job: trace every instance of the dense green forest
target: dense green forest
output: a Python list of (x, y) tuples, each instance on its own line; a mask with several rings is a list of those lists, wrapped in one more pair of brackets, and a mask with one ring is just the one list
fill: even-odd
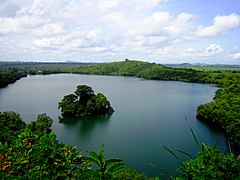
[(3, 69), (5, 70), (0, 69), (0, 88), (6, 87), (8, 84), (13, 83), (20, 79), (20, 78), (28, 76), (26, 75), (28, 74), (24, 71), (20, 71), (17, 69)]
[(76, 116), (74, 117), (82, 116), (91, 115), (110, 114), (114, 112), (114, 111), (106, 97), (101, 93), (98, 93), (96, 96), (95, 94), (91, 87), (90, 87), (86, 85), (78, 85), (74, 94), (65, 95), (61, 102), (59, 102), (59, 109), (61, 109), (62, 115), (65, 116)]
[(223, 77), (221, 86), (222, 88), (217, 91), (213, 102), (207, 103), (209, 104), (200, 105), (197, 110), (197, 115), (198, 119), (208, 122), (209, 122), (213, 125), (217, 125), (223, 129), (224, 129), (228, 139), (233, 146), (238, 149), (239, 152), (240, 148), (240, 74), (238, 73), (227, 73), (229, 74), (224, 74)]
[[(0, 87), (4, 87), (29, 74), (74, 73), (104, 75), (134, 76), (147, 79), (164, 80), (168, 80), (203, 83), (210, 83), (218, 85), (220, 89), (217, 91), (213, 102), (199, 106), (197, 110), (197, 116), (199, 120), (202, 120), (214, 126), (218, 126), (223, 129), (231, 145), (239, 152), (240, 150), (240, 72), (236, 71), (223, 70), (199, 71), (187, 68), (181, 68), (167, 67), (153, 63), (138, 61), (126, 60), (125, 61), (101, 64), (89, 64), (39, 63), (3, 63), (0, 67)], [(1, 115), (1, 120), (0, 124), (1, 132), (5, 137), (1, 137), (0, 150), (1, 169), (4, 176), (17, 176), (38, 177), (45, 177), (50, 174), (53, 179), (57, 175), (69, 178), (74, 177), (90, 177), (95, 179), (97, 177), (103, 179), (104, 175), (110, 178), (129, 179), (146, 179), (147, 177), (143, 174), (140, 175), (134, 171), (123, 168), (123, 163), (119, 167), (121, 171), (114, 172), (112, 171), (105, 171), (106, 167), (95, 170), (91, 169), (89, 164), (85, 166), (87, 161), (83, 159), (81, 153), (77, 152), (73, 147), (68, 147), (60, 143), (56, 142), (55, 136), (53, 132), (49, 133), (49, 127), (43, 133), (37, 128), (42, 127), (40, 121), (31, 123), (31, 125), (24, 125), (15, 113), (9, 113), (15, 117), (7, 116), (4, 111)], [(177, 170), (183, 174), (176, 179), (195, 179), (200, 176), (206, 179), (231, 179), (239, 174), (239, 158), (235, 158), (232, 154), (226, 155), (216, 148), (202, 145), (196, 157), (182, 164), (184, 165)], [(87, 158), (90, 164), (98, 162), (101, 165), (96, 158), (102, 157), (103, 151), (102, 149), (99, 154), (92, 152), (91, 158)], [(68, 161), (65, 157), (69, 154), (65, 151), (74, 153), (72, 157), (80, 158), (80, 164), (77, 164), (77, 168), (73, 168), (76, 162), (73, 160)], [(52, 155), (45, 163), (39, 157), (45, 154)], [(54, 160), (59, 158), (59, 154), (65, 163), (70, 162), (66, 166)], [(43, 154), (38, 154), (34, 152), (43, 147), (45, 147)], [(18, 128), (14, 126), (14, 121), (20, 124)], [(56, 168), (52, 172), (50, 168)], [(29, 148), (34, 144), (33, 149)], [(35, 155), (29, 156), (32, 152)], [(95, 161), (90, 159), (95, 157)], [(122, 174), (121, 178), (117, 177)], [(28, 166), (24, 167), (27, 163)], [(9, 122), (9, 125), (5, 125)]]
[(65, 73), (70, 72), (70, 70), (76, 66), (86, 66), (91, 64), (93, 63), (48, 63), (28, 62), (0, 62), (0, 88), (6, 87), (7, 85), (15, 82), (21, 78), (30, 75), (42, 74), (47, 75), (45, 74)]

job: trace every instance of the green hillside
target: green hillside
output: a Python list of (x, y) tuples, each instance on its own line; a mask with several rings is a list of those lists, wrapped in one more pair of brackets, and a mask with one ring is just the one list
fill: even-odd
[(72, 73), (87, 74), (106, 75), (129, 76), (133, 76), (147, 79), (162, 80), (171, 80), (189, 82), (198, 82), (209, 83), (208, 79), (206, 78), (207, 74), (207, 73), (189, 69), (183, 69), (167, 67), (158, 64), (146, 62), (130, 60), (126, 60), (124, 61), (116, 62), (86, 66), (77, 66), (71, 69), (70, 72)]
[[(87, 74), (107, 75), (111, 75), (128, 76), (136, 76), (141, 72), (146, 69), (150, 68), (155, 65), (151, 63), (139, 61), (132, 61), (126, 60), (124, 61), (116, 62), (101, 64), (86, 66), (85, 67), (81, 66), (76, 67), (72, 69), (72, 72), (76, 73)], [(161, 69), (164, 69), (165, 67), (158, 65)]]

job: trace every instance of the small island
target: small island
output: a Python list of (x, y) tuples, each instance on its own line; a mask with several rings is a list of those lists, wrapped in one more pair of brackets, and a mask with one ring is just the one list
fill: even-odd
[(107, 99), (102, 93), (97, 93), (99, 94), (95, 95), (94, 92), (91, 87), (90, 87), (86, 85), (78, 85), (76, 91), (72, 94), (66, 95), (59, 104), (58, 108), (61, 109), (62, 115), (64, 117), (69, 116), (76, 117), (89, 115), (93, 115), (110, 114), (114, 112), (113, 108), (111, 107), (110, 103)]

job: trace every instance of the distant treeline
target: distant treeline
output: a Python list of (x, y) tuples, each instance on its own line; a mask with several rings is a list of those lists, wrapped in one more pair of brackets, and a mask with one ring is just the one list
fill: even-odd
[(47, 74), (64, 73), (71, 72), (71, 69), (77, 66), (84, 66), (92, 64), (93, 63), (51, 63), (31, 62), (0, 62), (0, 88), (6, 87), (7, 85), (15, 82), (19, 79), (28, 75), (32, 75), (41, 74), (45, 75)]
[(0, 63), (0, 87), (4, 87), (8, 84), (15, 82), (18, 79), (27, 75), (42, 74), (65, 73), (91, 74), (100, 75), (132, 76), (148, 79), (161, 80), (170, 80), (188, 82), (190, 82), (217, 84), (222, 89), (216, 92), (215, 100), (211, 103), (199, 106), (197, 112), (197, 117), (201, 120), (213, 123), (215, 125), (219, 126), (224, 129), (231, 144), (238, 148), (240, 150), (240, 87), (240, 72), (234, 71), (223, 71), (219, 70), (215, 71), (198, 71), (193, 69), (168, 67), (153, 63), (139, 61), (135, 61), (126, 59), (125, 61), (116, 62), (99, 64), (83, 63), (22, 63), (18, 62), (12, 63)]
[(98, 64), (94, 63), (49, 63), (27, 62), (0, 62), (0, 72), (3, 72), (7, 70), (13, 70), (26, 73), (30, 75), (41, 74), (67, 73), (89, 74), (104, 75), (131, 76), (148, 79), (161, 80), (170, 80), (188, 82), (210, 83), (217, 84), (221, 84), (222, 76), (221, 71), (217, 72), (211, 72), (199, 71), (191, 69), (181, 68), (165, 67), (165, 66), (153, 63), (138, 61), (126, 60), (124, 61)]
[(141, 78), (159, 80), (171, 80), (189, 82), (197, 82), (212, 83), (212, 80), (208, 80), (207, 77), (207, 73), (194, 70), (190, 69), (183, 69), (167, 67), (158, 64), (146, 62), (125, 60), (125, 61), (109, 63), (105, 64), (100, 64), (89, 66), (83, 67), (81, 66), (75, 67), (70, 71), (73, 73), (87, 74), (108, 75), (129, 76), (133, 76)]
[(7, 69), (3, 70), (0, 70), (0, 88), (5, 87), (9, 84), (16, 82), (17, 80), (23, 77), (26, 77), (27, 75), (28, 74), (24, 71), (20, 71), (17, 69)]
[(18, 69), (19, 71), (23, 71), (30, 75), (41, 74), (46, 74), (63, 73), (70, 72), (72, 68), (76, 67), (77, 66), (84, 66), (93, 65), (97, 63), (63, 63), (59, 62), (55, 63), (51, 62), (0, 62), (0, 70), (13, 69)]

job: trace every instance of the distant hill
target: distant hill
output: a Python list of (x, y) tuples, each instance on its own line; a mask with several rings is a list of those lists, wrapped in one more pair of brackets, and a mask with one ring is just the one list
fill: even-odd
[(75, 73), (88, 74), (108, 75), (131, 76), (138, 76), (140, 72), (154, 66), (160, 69), (162, 69), (167, 68), (162, 65), (157, 65), (154, 63), (145, 62), (141, 61), (131, 60), (124, 60), (126, 61), (121, 61), (109, 63), (98, 64), (86, 66), (77, 66), (71, 70)]
[(103, 64), (98, 64), (86, 66), (76, 66), (72, 68), (70, 72), (72, 73), (87, 74), (106, 75), (129, 76), (133, 76), (141, 78), (149, 79), (162, 80), (172, 80), (176, 81), (195, 82), (207, 82), (207, 81), (203, 72), (197, 71), (192, 69), (180, 68), (167, 67), (159, 64), (140, 61), (132, 60), (127, 60), (123, 61), (115, 62)]
[(181, 63), (179, 64), (162, 64), (165, 66), (172, 67), (176, 66), (179, 67), (183, 66), (181, 67), (192, 66), (192, 64), (188, 63)]
[(240, 68), (240, 65), (236, 65), (224, 64), (213, 64), (197, 63), (192, 64), (190, 63), (181, 63), (179, 64), (163, 64), (164, 66), (171, 67), (189, 67), (193, 66), (194, 67), (198, 66), (205, 67), (216, 67), (231, 68)]

